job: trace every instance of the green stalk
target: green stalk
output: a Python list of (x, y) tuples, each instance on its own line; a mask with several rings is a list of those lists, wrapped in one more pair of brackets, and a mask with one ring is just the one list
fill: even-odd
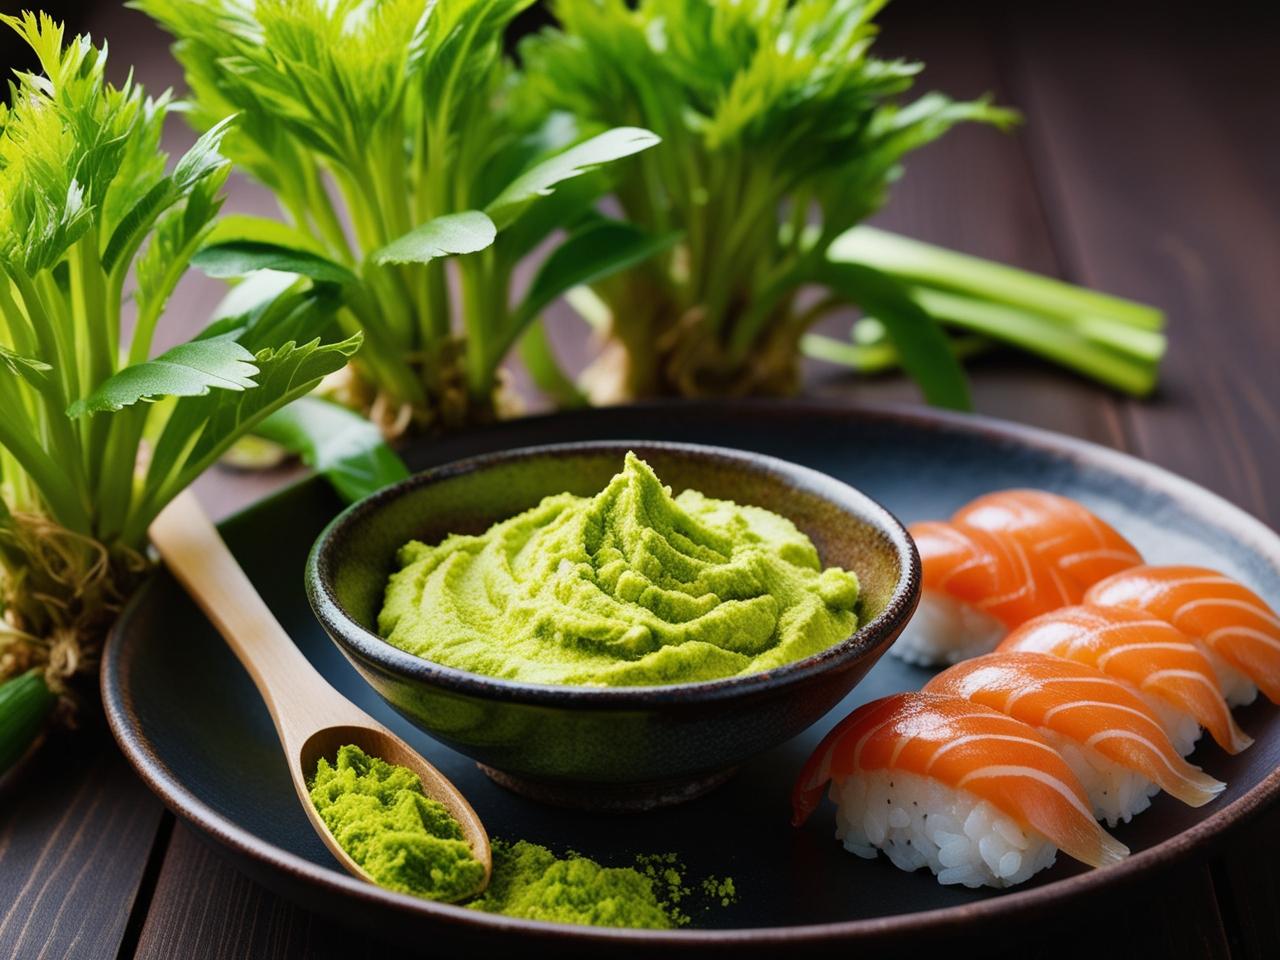
[[(355, 260), (344, 228), (333, 206), (332, 200), (315, 163), (311, 162), (305, 165), (305, 184), (306, 210), (311, 214), (309, 218), (325, 242), (328, 253), (349, 267)], [(307, 220), (294, 215), (295, 224), (301, 229), (305, 229)]]
[(347, 292), (348, 301), (347, 310), (355, 320), (354, 325), (345, 322), (344, 327), (349, 334), (363, 330), (366, 339), (357, 358), (375, 372), (377, 382), (386, 387), (401, 401), (417, 406), (426, 404), (422, 385), (407, 361), (404, 348), (386, 326), (377, 303), (366, 290), (357, 286)]
[[(83, 525), (72, 529), (88, 530), (89, 505), (86, 499), (87, 487), (81, 448), (73, 423), (65, 414), (69, 403), (67, 382), (75, 367), (74, 353), (70, 357), (60, 349), (56, 333), (60, 327), (46, 311), (45, 304), (32, 279), (18, 272), (13, 278), (36, 334), (42, 351), (54, 368), (42, 382), (41, 391), (45, 398), (46, 414), (46, 427), (61, 474), (68, 477), (72, 488), (77, 491), (78, 509), (67, 514)], [(64, 525), (71, 526), (71, 521), (64, 521)]]
[[(72, 308), (83, 323), (89, 348), (86, 352), (83, 383), (88, 391), (114, 374), (119, 351), (118, 301), (111, 298), (100, 258), (97, 233), (95, 228), (76, 244), (76, 255), (71, 258), (72, 280)], [(85, 463), (88, 474), (87, 481), (90, 489), (97, 485), (105, 460), (105, 455), (111, 423), (105, 418), (96, 418), (81, 426)]]
[(1150, 331), (1160, 331), (1164, 325), (1163, 313), (1155, 308), (1076, 286), (1054, 279), (942, 248), (867, 226), (858, 226), (839, 236), (831, 245), (828, 255), (831, 259), (864, 263), (911, 284), (930, 287), (1004, 304), (1030, 312), (1071, 319), (1083, 316), (1094, 317)]
[(1016, 345), (1123, 391), (1140, 396), (1150, 393), (1156, 382), (1157, 371), (1154, 363), (1136, 359), (1089, 338), (1071, 325), (1015, 307), (952, 293), (916, 288), (911, 295), (921, 307), (940, 321)]
[(77, 532), (86, 533), (90, 531), (90, 517), (74, 483), (68, 481), (65, 467), (55, 460), (40, 447), (33, 433), (25, 431), (22, 425), (6, 417), (0, 417), (0, 446), (4, 446), (31, 478), (56, 519), (64, 526)]
[(102, 418), (111, 424), (109, 440), (104, 455), (104, 462), (110, 467), (101, 474), (97, 489), (98, 517), (98, 538), (108, 543), (123, 532), (133, 500), (135, 466), (138, 459), (138, 451), (146, 426), (148, 409), (135, 407), (119, 411), (113, 418)]
[[(502, 340), (502, 324), (508, 319), (505, 304), (500, 307), (494, 296), (497, 290), (505, 291), (506, 287), (495, 282), (492, 248), (459, 260), (457, 265), (461, 284), (464, 331), (466, 335), (465, 360), (468, 388), (473, 398), (482, 399), (493, 391), (495, 369), (502, 355), (495, 356), (497, 343)], [(488, 322), (499, 317), (497, 329), (491, 329)]]

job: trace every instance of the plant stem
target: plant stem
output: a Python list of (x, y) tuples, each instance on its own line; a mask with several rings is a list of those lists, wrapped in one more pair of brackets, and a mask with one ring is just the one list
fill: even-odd
[(1069, 324), (1004, 304), (956, 294), (917, 288), (912, 294), (917, 303), (942, 323), (956, 326), (1016, 345), (1121, 390), (1139, 396), (1148, 394), (1154, 387), (1157, 371), (1154, 363), (1136, 359), (1089, 338)]
[(853, 228), (834, 240), (827, 255), (832, 259), (864, 263), (912, 284), (931, 287), (994, 302), (1001, 302), (1027, 311), (1069, 319), (1095, 317), (1150, 331), (1160, 331), (1164, 325), (1163, 313), (1155, 308), (1076, 286), (1054, 279), (914, 240), (864, 225)]

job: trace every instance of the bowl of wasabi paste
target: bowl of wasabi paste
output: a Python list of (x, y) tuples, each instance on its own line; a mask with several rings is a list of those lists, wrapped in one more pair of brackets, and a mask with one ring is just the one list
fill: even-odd
[(429, 470), (349, 507), (326, 528), (311, 551), (306, 573), (308, 599), (327, 633), (380, 696), (427, 733), (475, 760), (500, 784), (549, 803), (595, 809), (648, 809), (689, 800), (723, 782), (746, 760), (802, 732), (840, 701), (865, 675), (904, 627), (919, 598), (919, 560), (909, 536), (893, 515), (856, 489), (817, 471), (764, 455), (718, 447), (638, 441), (555, 444), (482, 456)]

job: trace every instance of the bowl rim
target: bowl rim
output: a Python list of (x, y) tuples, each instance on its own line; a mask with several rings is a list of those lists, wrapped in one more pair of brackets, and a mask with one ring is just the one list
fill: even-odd
[[(538, 444), (459, 459), (422, 471), (351, 504), (326, 525), (309, 552), (305, 570), (306, 593), (314, 615), (334, 642), (345, 652), (393, 676), (471, 696), (530, 705), (623, 710), (693, 702), (703, 703), (779, 692), (803, 684), (820, 674), (856, 663), (896, 637), (915, 610), (919, 600), (922, 573), (918, 551), (904, 525), (881, 504), (857, 488), (820, 471), (773, 456), (717, 445), (635, 439), (620, 439)], [(510, 463), (574, 453), (616, 452), (620, 457), (629, 450), (663, 451), (703, 460), (727, 461), (820, 497), (875, 529), (892, 546), (900, 571), (885, 607), (844, 639), (819, 652), (769, 670), (714, 680), (662, 685), (600, 686), (535, 683), (492, 677), (452, 667), (403, 651), (362, 625), (344, 609), (331, 588), (341, 544), (362, 521), (423, 487)]]

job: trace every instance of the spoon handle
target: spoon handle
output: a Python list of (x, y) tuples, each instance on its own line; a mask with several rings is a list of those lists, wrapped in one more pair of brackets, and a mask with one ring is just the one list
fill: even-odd
[(373, 724), (365, 714), (338, 694), (304, 657), (267, 606), (192, 493), (188, 491), (178, 495), (151, 524), (148, 534), (167, 567), (195, 600), (243, 664), (266, 703), (285, 748), (298, 748), (316, 730), (338, 723)]

